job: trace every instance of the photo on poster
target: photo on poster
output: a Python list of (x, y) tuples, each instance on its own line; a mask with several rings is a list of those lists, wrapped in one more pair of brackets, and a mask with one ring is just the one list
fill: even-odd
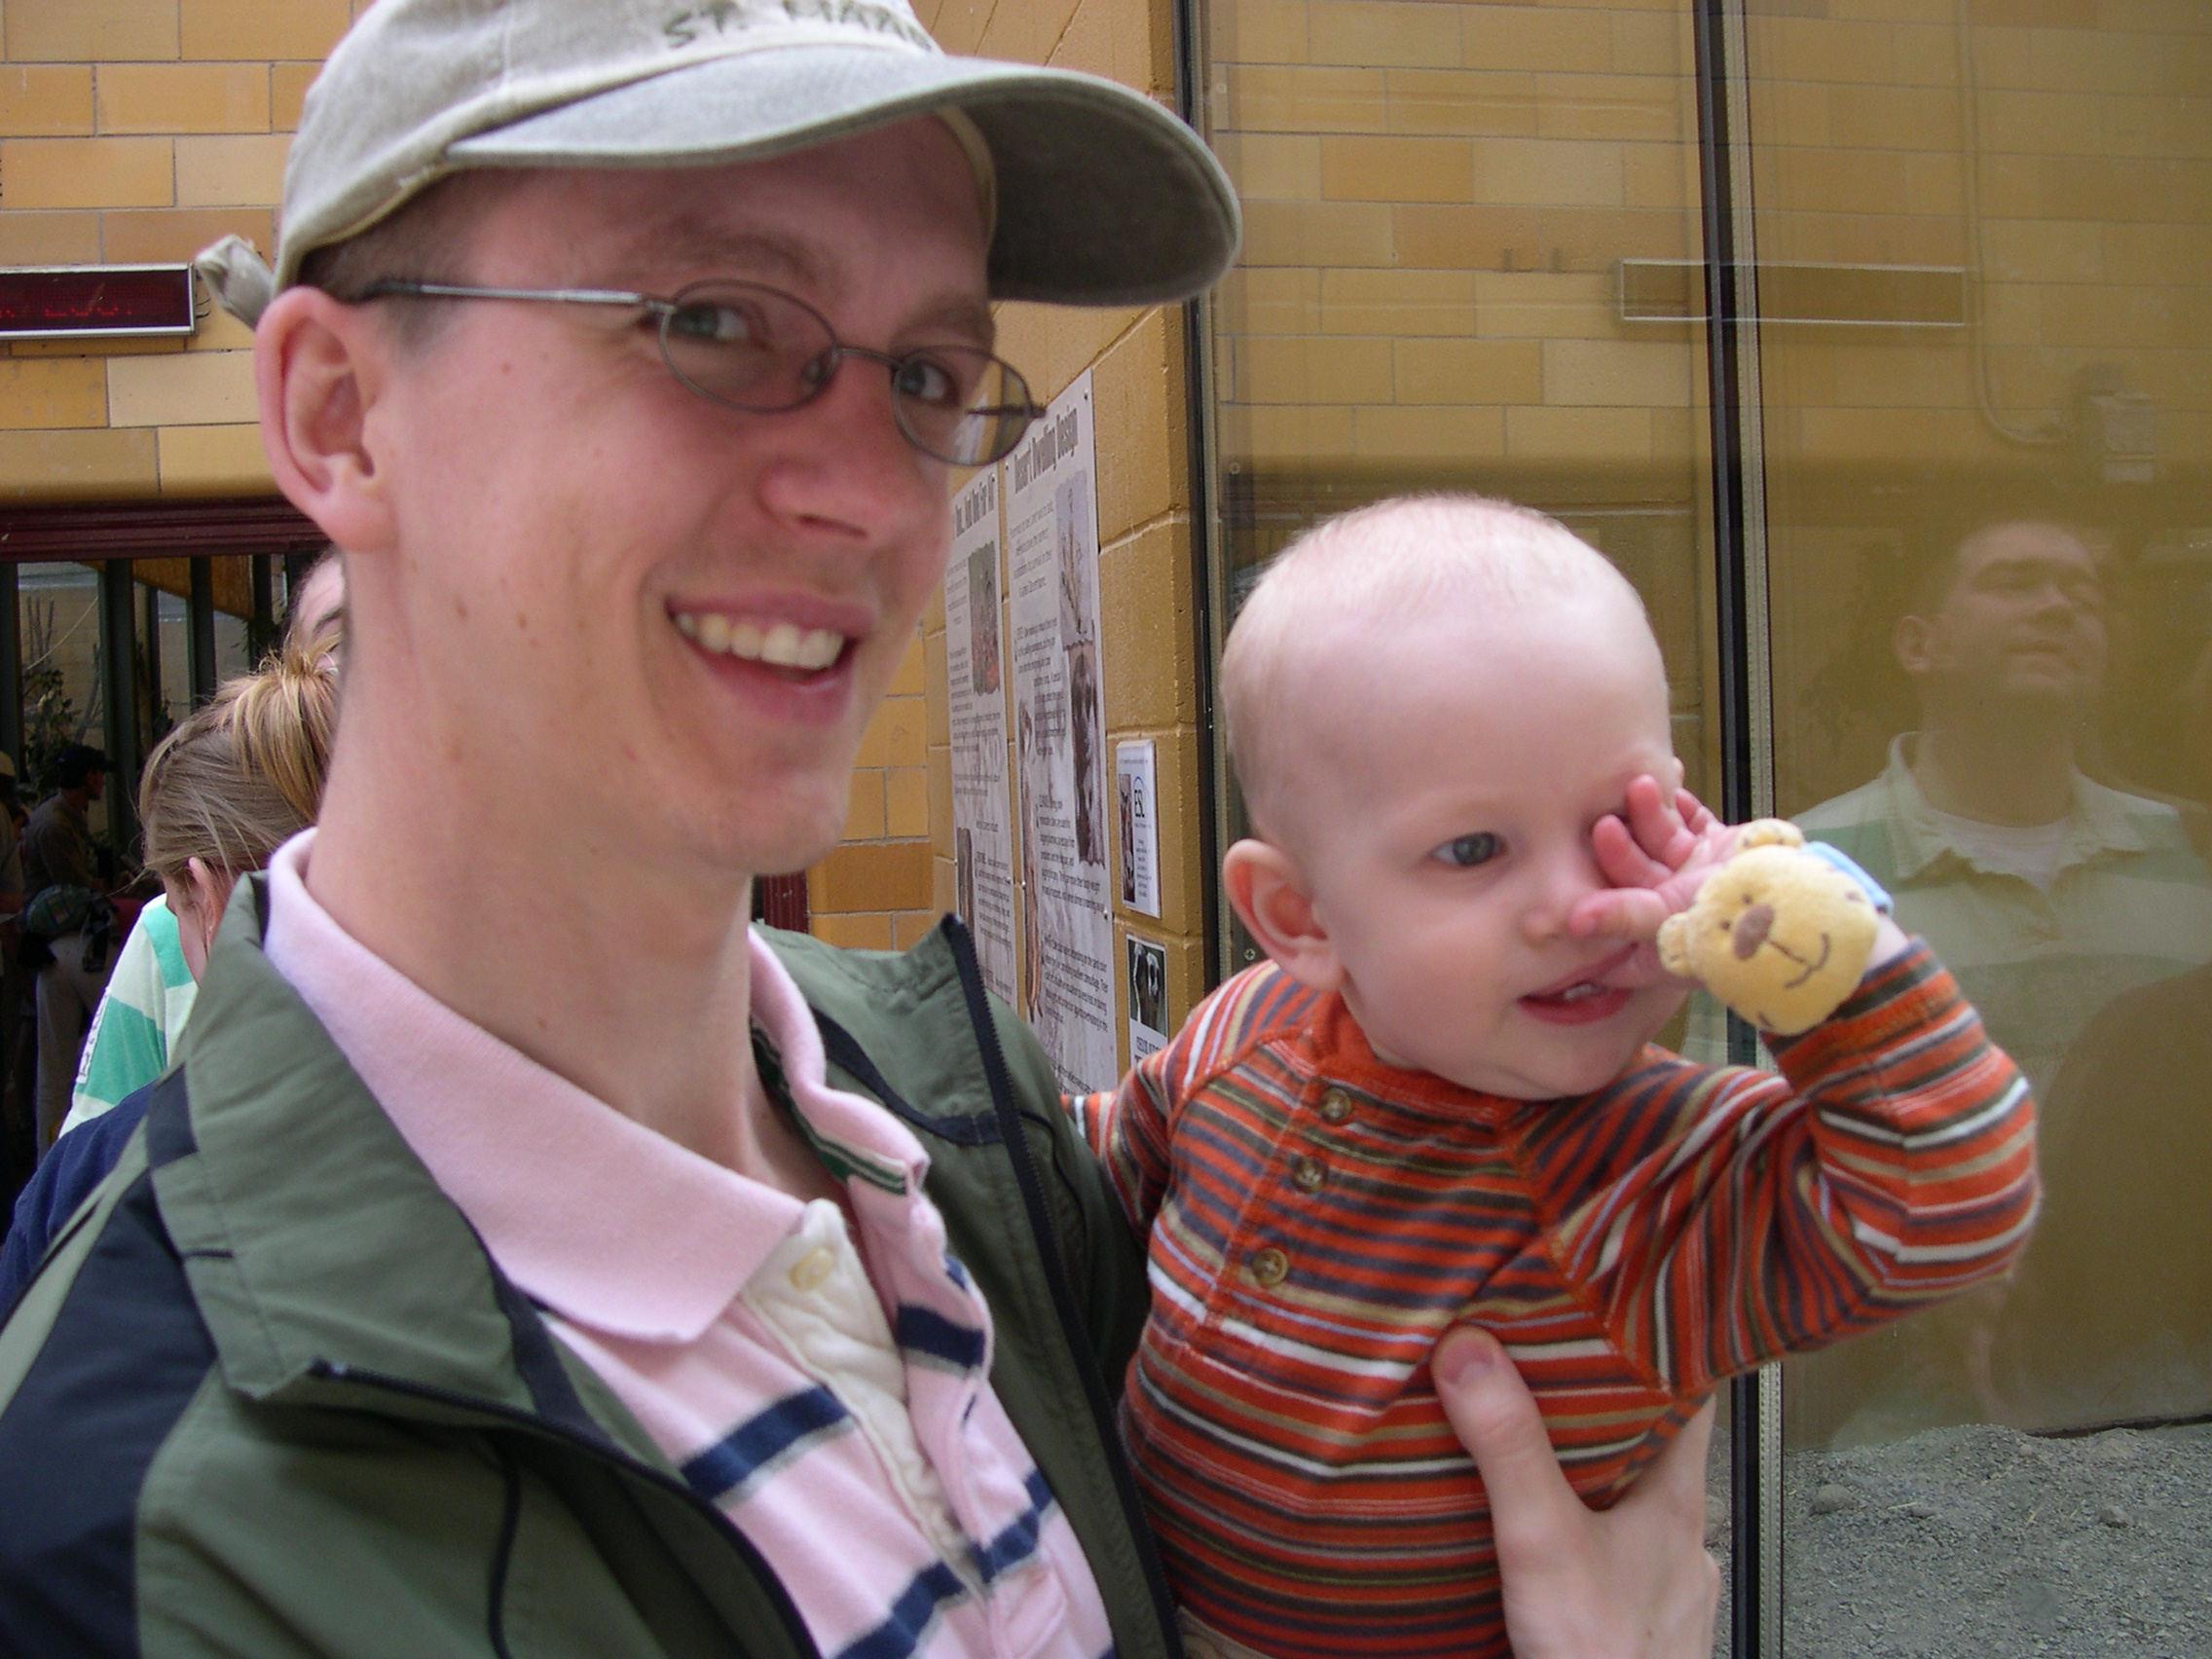
[(1126, 939), (1127, 999), (1131, 1065), (1166, 1046), (1166, 952), (1164, 946), (1131, 936)]
[(1157, 821), (1156, 745), (1152, 740), (1133, 740), (1116, 745), (1115, 759), (1121, 856), (1121, 902), (1127, 907), (1154, 918), (1161, 916)]
[(1000, 561), (1003, 550), (1000, 472), (996, 468), (978, 474), (953, 498), (955, 536), (944, 588), (946, 690), (954, 843), (954, 908), (971, 929), (985, 984), (1008, 1002), (1016, 1000), (1018, 952), (1012, 796), (1008, 772), (1008, 714), (1002, 622)]
[(995, 695), (1001, 689), (1000, 609), (998, 588), (998, 546), (995, 539), (969, 555), (967, 575), (969, 601), (971, 682), (976, 695)]

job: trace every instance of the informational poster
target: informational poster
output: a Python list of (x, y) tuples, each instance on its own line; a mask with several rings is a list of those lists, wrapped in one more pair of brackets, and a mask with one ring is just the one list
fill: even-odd
[(1128, 1032), (1130, 1064), (1134, 1065), (1145, 1056), (1166, 1047), (1166, 954), (1164, 946), (1131, 936), (1126, 939)]
[(1009, 461), (1008, 526), (1012, 674), (1023, 893), (1022, 1011), (1051, 1057), (1064, 1089), (1107, 1089), (1117, 1082), (1109, 821), (1103, 705), (1092, 392), (1088, 372), (1063, 393)]
[(953, 501), (955, 533), (945, 588), (947, 679), (957, 911), (973, 935), (985, 985), (1011, 1003), (1016, 1002), (1016, 931), (1008, 761), (1008, 714), (1001, 632), (1001, 474), (995, 466), (980, 473), (962, 489)]
[(1151, 740), (1122, 742), (1116, 748), (1116, 763), (1122, 880), (1121, 902), (1125, 906), (1155, 918), (1161, 916), (1157, 838), (1156, 748)]

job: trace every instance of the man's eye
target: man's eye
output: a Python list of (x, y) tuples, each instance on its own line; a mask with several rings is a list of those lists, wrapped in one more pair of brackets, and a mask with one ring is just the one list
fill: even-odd
[(965, 407), (965, 388), (960, 380), (945, 364), (932, 358), (917, 357), (908, 359), (900, 365), (897, 387), (901, 396), (933, 408), (957, 409)]
[(1495, 833), (1479, 832), (1459, 837), (1438, 848), (1433, 856), (1446, 863), (1460, 867), (1472, 867), (1492, 861), (1503, 851), (1503, 843)]

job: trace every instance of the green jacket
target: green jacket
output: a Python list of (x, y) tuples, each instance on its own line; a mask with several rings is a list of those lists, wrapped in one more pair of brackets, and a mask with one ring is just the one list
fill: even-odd
[[(628, 1412), (507, 1281), (260, 946), (261, 893), (242, 891), (226, 920), (182, 1051), (115, 1171), (58, 1237), (0, 1334), (0, 1651), (11, 1655), (528, 1656), (814, 1659), (814, 1648), (782, 1585), (720, 1512), (692, 1493)], [(965, 934), (952, 923), (904, 957), (837, 951), (796, 935), (771, 936), (822, 1024), (835, 1084), (873, 1095), (909, 1124), (933, 1157), (929, 1190), (995, 1316), (994, 1387), (1087, 1550), (1124, 1659), (1180, 1659), (1170, 1607), (1113, 1427), (1111, 1403), (1146, 1309), (1144, 1264), (1095, 1163), (1071, 1128), (1044, 1055), (1011, 1013), (986, 1001)]]

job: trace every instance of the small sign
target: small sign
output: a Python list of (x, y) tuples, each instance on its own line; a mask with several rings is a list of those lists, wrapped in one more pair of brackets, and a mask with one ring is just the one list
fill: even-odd
[(196, 327), (193, 272), (184, 265), (0, 269), (0, 339), (20, 340), (171, 337), (191, 336)]
[(1162, 945), (1131, 936), (1126, 938), (1127, 998), (1130, 1065), (1134, 1065), (1146, 1056), (1166, 1047), (1166, 952)]
[(1151, 740), (1121, 742), (1115, 750), (1121, 852), (1121, 902), (1124, 906), (1156, 919), (1161, 915), (1157, 836), (1156, 748)]

